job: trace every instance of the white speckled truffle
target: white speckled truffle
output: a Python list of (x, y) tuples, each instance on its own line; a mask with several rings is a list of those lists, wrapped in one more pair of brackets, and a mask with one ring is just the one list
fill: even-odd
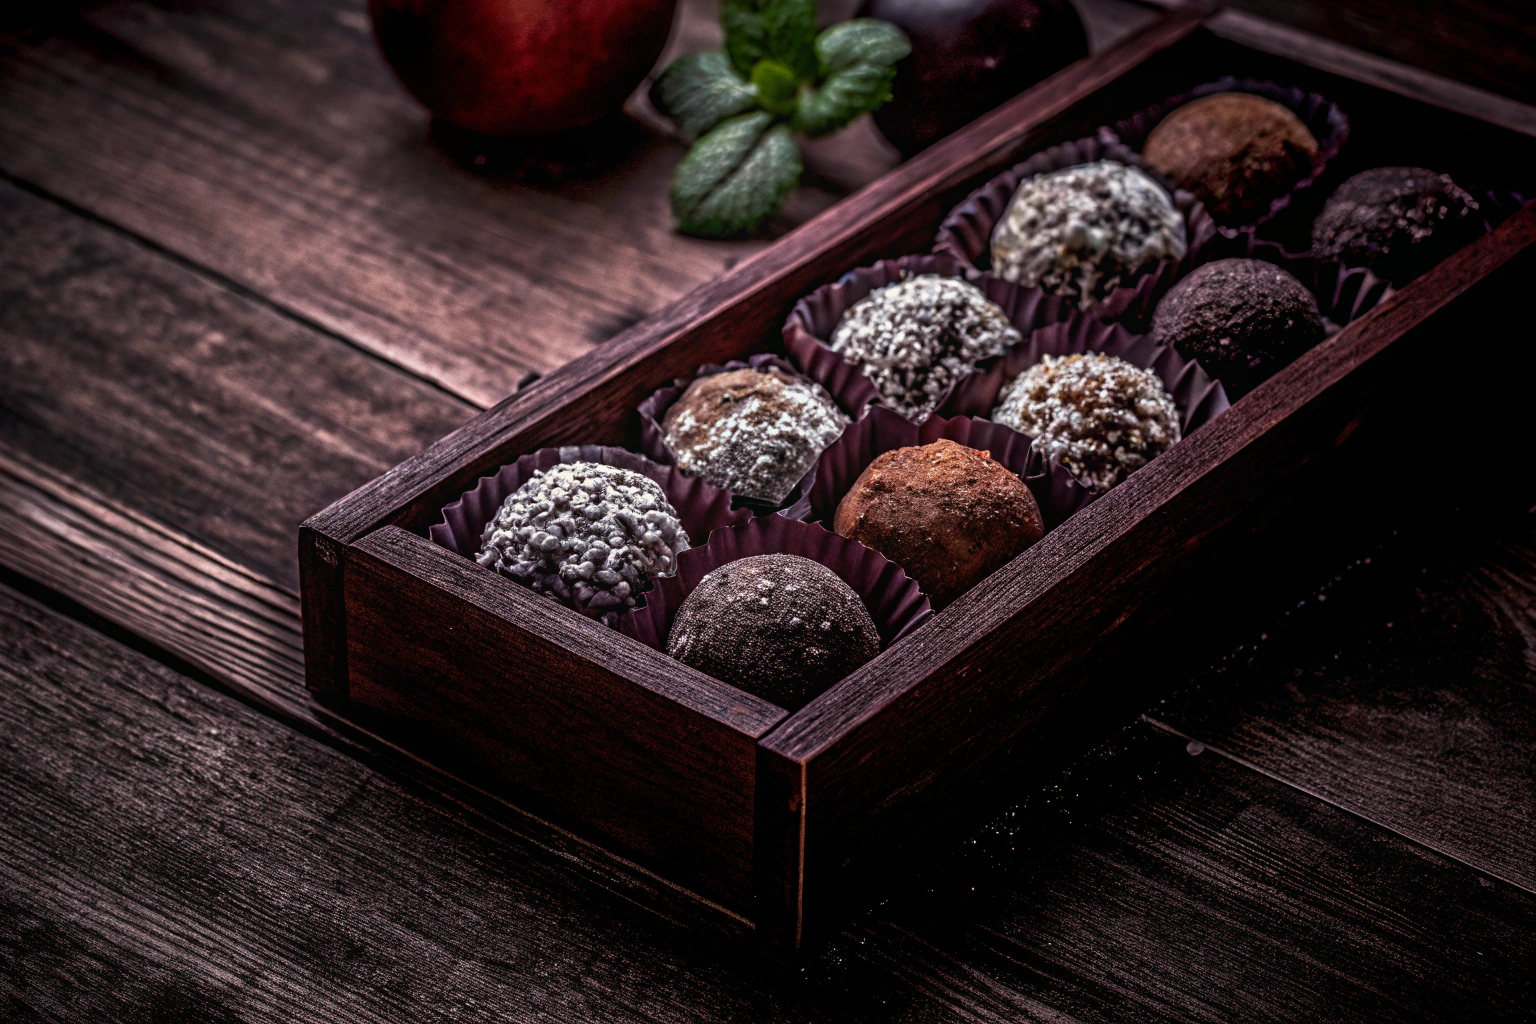
[(576, 462), (537, 472), (506, 500), (484, 530), (477, 562), (561, 599), (590, 609), (634, 605), (636, 596), (651, 587), (651, 576), (672, 576), (677, 570), (676, 555), (689, 547), (687, 535), (660, 485), (638, 472), (596, 463)]
[(1186, 224), (1166, 191), (1142, 170), (1111, 161), (1102, 161), (1037, 175), (1021, 183), (991, 239), (992, 273), (1009, 281), (1039, 287), (1048, 292), (1076, 300), (1081, 307), (1105, 298), (1115, 287), (1126, 286), (1163, 259), (1181, 259), (1186, 253)]
[(1100, 491), (1110, 489), (1181, 438), (1178, 409), (1155, 372), (1139, 368), (1119, 358), (1098, 352), (1046, 357), (1024, 372), (1005, 390), (992, 414), (992, 420), (1033, 437), (1033, 446), (1057, 461), (1085, 486)]
[(744, 497), (777, 503), (784, 499), (827, 446), (835, 441), (849, 421), (823, 388), (771, 367), (767, 370), (740, 369), (697, 379), (667, 411), (663, 421), (664, 441), (680, 469)]
[(962, 280), (927, 273), (875, 290), (847, 310), (832, 336), (831, 348), (859, 366), (879, 392), (884, 403), (908, 419), (919, 422), (935, 408), (943, 394), (955, 381), (971, 371), (978, 360), (994, 356), (1022, 339), (1001, 308), (987, 298), (978, 287)]

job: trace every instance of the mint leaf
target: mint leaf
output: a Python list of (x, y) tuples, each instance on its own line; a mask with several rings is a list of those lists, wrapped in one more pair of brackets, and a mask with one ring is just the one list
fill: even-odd
[(788, 115), (794, 112), (798, 82), (793, 71), (785, 65), (777, 61), (766, 59), (758, 62), (752, 71), (752, 84), (756, 89), (757, 102), (765, 109), (774, 113)]
[(815, 0), (722, 0), (721, 22), (725, 37), (724, 48), (739, 74), (748, 77), (760, 60), (774, 59), (789, 68), (800, 81), (815, 77), (817, 67), (815, 48)]
[(674, 172), (671, 202), (679, 231), (705, 237), (725, 237), (750, 233), (758, 229), (798, 181), (802, 167), (798, 149), (788, 125), (776, 124), (774, 115), (765, 111), (740, 115), (723, 122), (693, 145)]
[(801, 90), (792, 123), (795, 128), (812, 137), (827, 134), (863, 114), (874, 110), (891, 98), (890, 88), (895, 76), (894, 64), (910, 52), (910, 44), (903, 32), (894, 25), (874, 19), (856, 19), (829, 27), (817, 37), (815, 44), (819, 68), (825, 79), (819, 87), (806, 87)]
[(833, 25), (816, 37), (814, 44), (820, 75), (824, 78), (859, 65), (891, 66), (911, 53), (910, 42), (901, 30), (891, 23), (872, 18), (859, 18)]
[(727, 118), (753, 109), (758, 103), (757, 90), (735, 72), (725, 55), (718, 52), (687, 54), (672, 63), (653, 84), (650, 93), (651, 101), (661, 113), (672, 118), (684, 136), (691, 140), (705, 133)]

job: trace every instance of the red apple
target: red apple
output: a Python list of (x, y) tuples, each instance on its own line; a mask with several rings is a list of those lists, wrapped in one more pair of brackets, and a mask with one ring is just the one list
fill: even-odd
[(434, 114), (460, 127), (492, 136), (543, 136), (588, 125), (617, 110), (653, 67), (667, 40), (677, 0), (370, 0), (369, 8), (379, 46), (406, 88)]

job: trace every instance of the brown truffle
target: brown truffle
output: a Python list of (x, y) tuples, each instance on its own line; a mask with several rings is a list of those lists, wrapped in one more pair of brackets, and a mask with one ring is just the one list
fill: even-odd
[(1177, 187), (1196, 193), (1218, 223), (1233, 226), (1251, 222), (1311, 171), (1320, 149), (1316, 140), (1293, 111), (1276, 102), (1244, 92), (1224, 92), (1197, 99), (1174, 110), (1151, 131), (1143, 148), (1143, 157)]
[(677, 660), (794, 711), (880, 652), (878, 629), (858, 594), (829, 568), (801, 556), (776, 553), (738, 559), (708, 573), (681, 605), (670, 630), (667, 651)]
[(797, 379), (772, 366), (765, 370), (745, 368), (696, 379), (663, 418), (664, 442), (681, 470), (747, 498), (772, 503), (782, 502), (826, 447), (835, 441), (849, 421), (824, 389), (815, 383)]
[(1020, 478), (990, 458), (990, 454), (943, 439), (925, 446), (896, 449), (880, 455), (863, 472), (837, 508), (833, 525), (836, 533), (869, 546), (901, 565), (908, 575), (916, 579), (935, 607), (942, 607), (1039, 540), (1045, 531), (1036, 499)]

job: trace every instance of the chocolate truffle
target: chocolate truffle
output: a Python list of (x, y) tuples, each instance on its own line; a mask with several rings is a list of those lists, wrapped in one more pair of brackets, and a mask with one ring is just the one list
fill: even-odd
[(1247, 92), (1223, 92), (1196, 99), (1176, 109), (1154, 127), (1143, 146), (1143, 158), (1177, 187), (1197, 194), (1218, 224), (1233, 226), (1250, 223), (1269, 210), (1271, 204), (1310, 173), (1319, 152), (1318, 143), (1302, 121), (1284, 105)]
[(943, 439), (925, 446), (895, 449), (879, 456), (866, 468), (837, 507), (833, 524), (836, 533), (869, 546), (899, 564), (917, 582), (936, 608), (947, 604), (1039, 540), (1045, 531), (1036, 499), (1019, 477), (990, 458), (990, 454)]
[(1156, 373), (1100, 352), (1062, 356), (1047, 355), (1014, 380), (1001, 397), (991, 419), (1033, 437), (1033, 446), (1068, 470), (1086, 488), (1107, 491), (1181, 438), (1179, 412)]
[(696, 379), (663, 417), (664, 442), (681, 470), (741, 496), (777, 504), (788, 495), (825, 447), (835, 441), (849, 421), (822, 387), (771, 367), (766, 370), (741, 369)]
[(678, 608), (668, 639), (667, 653), (683, 663), (788, 709), (796, 709), (879, 653), (880, 641), (876, 627), (858, 594), (829, 568), (807, 558), (785, 554), (766, 554), (739, 559), (709, 572)]
[(1185, 358), (1196, 360), (1212, 376), (1220, 379), (1230, 392), (1245, 393), (1324, 338), (1324, 328), (1314, 296), (1294, 276), (1267, 262), (1243, 259), (1223, 259), (1201, 266), (1173, 287), (1154, 311), (1151, 334), (1158, 343), (1173, 344)]
[(1155, 267), (1161, 260), (1182, 258), (1186, 251), (1186, 225), (1166, 190), (1140, 169), (1111, 161), (1102, 161), (1037, 175), (1021, 183), (991, 238), (991, 273), (1008, 280), (1076, 300), (1081, 307), (1105, 298), (1114, 288), (1131, 285), (1140, 274)]
[(636, 596), (650, 588), (652, 576), (672, 576), (677, 570), (676, 556), (690, 546), (687, 535), (660, 484), (637, 472), (597, 463), (575, 462), (537, 472), (506, 500), (484, 530), (477, 561), (543, 592), (585, 608), (619, 608), (636, 604)]
[(873, 382), (884, 403), (911, 421), (922, 421), (956, 380), (970, 372), (977, 361), (995, 355), (1022, 339), (1003, 311), (974, 285), (959, 279), (924, 273), (875, 290), (846, 311), (831, 338), (831, 348), (856, 365)]
[(1338, 259), (1350, 266), (1366, 266), (1398, 286), (1411, 280), (1475, 237), (1482, 227), (1476, 201), (1447, 175), (1421, 168), (1385, 167), (1364, 171), (1349, 178), (1330, 197), (1311, 228), (1314, 253), (1321, 257)]

